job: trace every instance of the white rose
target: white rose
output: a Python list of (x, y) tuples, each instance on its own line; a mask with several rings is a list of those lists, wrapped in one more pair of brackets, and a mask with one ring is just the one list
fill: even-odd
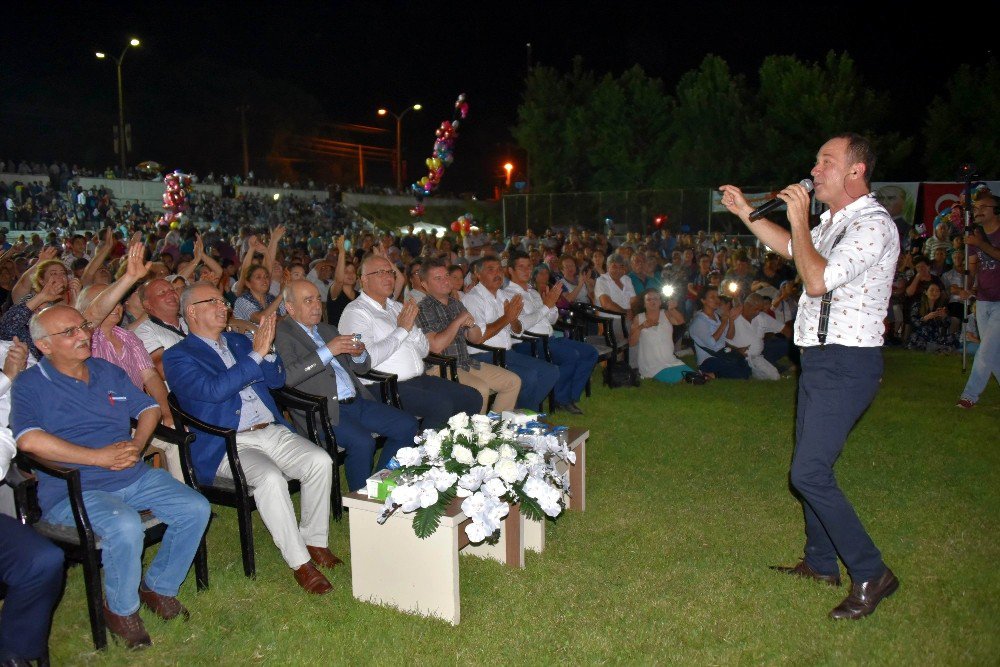
[(452, 457), (459, 463), (463, 465), (472, 465), (475, 460), (471, 450), (464, 446), (459, 444), (455, 444), (452, 449)]
[(469, 417), (463, 412), (451, 417), (448, 421), (449, 427), (455, 430), (464, 429), (469, 425)]
[(405, 466), (415, 466), (420, 464), (422, 459), (419, 449), (414, 447), (402, 447), (395, 453), (395, 458), (400, 465)]
[(504, 459), (515, 460), (517, 457), (517, 451), (511, 445), (504, 443), (499, 449), (499, 453), (500, 457)]
[(421, 486), (419, 496), (419, 505), (423, 508), (431, 507), (437, 503), (439, 498), (439, 495), (432, 482)]
[(402, 485), (394, 488), (391, 493), (391, 498), (393, 503), (400, 505), (403, 512), (412, 512), (420, 507), (419, 490), (413, 486), (409, 485)]
[(477, 457), (477, 461), (480, 465), (487, 466), (493, 466), (500, 458), (500, 454), (495, 449), (489, 448), (483, 448), (479, 453)]
[(543, 463), (544, 461), (543, 457), (539, 454), (535, 452), (528, 452), (525, 456), (526, 462), (530, 465), (537, 465)]

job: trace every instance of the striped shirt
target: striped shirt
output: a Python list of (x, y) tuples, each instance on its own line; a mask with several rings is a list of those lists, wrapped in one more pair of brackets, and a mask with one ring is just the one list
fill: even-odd
[(120, 355), (99, 327), (94, 329), (91, 340), (91, 348), (92, 356), (105, 360), (123, 369), (135, 386), (141, 390), (144, 385), (142, 375), (148, 369), (153, 367), (152, 361), (142, 342), (134, 332), (115, 325), (113, 332), (122, 343)]

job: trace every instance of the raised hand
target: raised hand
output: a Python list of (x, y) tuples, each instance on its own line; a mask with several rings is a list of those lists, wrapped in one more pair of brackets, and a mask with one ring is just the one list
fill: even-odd
[(810, 200), (809, 192), (801, 185), (797, 183), (788, 186), (778, 193), (777, 198), (785, 202), (787, 206), (787, 216), (791, 225), (808, 228)]
[(718, 188), (722, 195), (721, 199), (723, 204), (729, 212), (745, 220), (744, 215), (748, 216), (753, 209), (747, 201), (741, 190), (735, 185), (723, 185)]
[(193, 255), (193, 261), (198, 262), (203, 258), (204, 254), (204, 244), (202, 238), (200, 234), (196, 233), (195, 235), (195, 239)]
[(54, 259), (58, 256), (58, 248), (51, 246), (45, 246), (38, 254), (38, 262)]
[(141, 243), (134, 243), (129, 247), (126, 259), (127, 265), (124, 276), (133, 283), (139, 281), (147, 274), (151, 267), (151, 262), (145, 262), (145, 246)]

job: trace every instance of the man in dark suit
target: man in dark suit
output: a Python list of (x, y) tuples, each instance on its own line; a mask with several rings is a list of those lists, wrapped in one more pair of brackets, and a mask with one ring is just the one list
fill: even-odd
[(285, 303), (289, 315), (277, 327), (275, 346), (285, 366), (287, 385), (308, 393), (328, 397), (328, 409), (338, 445), (346, 449), (345, 471), (350, 491), (357, 491), (365, 486), (365, 481), (372, 471), (372, 461), (376, 446), (372, 433), (378, 433), (388, 437), (375, 469), (382, 469), (400, 447), (413, 445), (418, 426), (416, 419), (409, 414), (375, 400), (369, 392), (357, 379), (355, 372), (365, 373), (371, 366), (371, 359), (362, 342), (349, 335), (341, 335), (335, 326), (321, 322), (323, 304), (316, 286), (308, 280), (296, 280), (285, 287)]
[[(201, 421), (237, 430), (236, 442), (242, 468), (263, 521), (299, 585), (310, 593), (323, 594), (333, 587), (314, 564), (331, 568), (342, 562), (327, 549), (333, 464), (326, 451), (290, 430), (267, 389), (285, 385), (285, 375), (280, 359), (270, 351), (275, 329), (275, 315), (263, 317), (252, 342), (244, 335), (224, 332), (230, 309), (218, 289), (207, 283), (197, 283), (183, 291), (180, 309), (191, 334), (164, 353), (163, 364), (168, 382), (183, 408)], [(203, 482), (211, 482), (218, 475), (232, 477), (223, 438), (199, 432), (192, 449), (196, 475)], [(301, 481), (301, 525), (296, 519), (285, 476)]]

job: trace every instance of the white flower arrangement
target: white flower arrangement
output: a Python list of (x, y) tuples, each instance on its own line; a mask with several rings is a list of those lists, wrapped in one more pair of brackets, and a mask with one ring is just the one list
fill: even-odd
[(505, 414), (503, 419), (492, 416), (460, 413), (450, 418), (447, 427), (438, 431), (428, 429), (415, 438), (415, 446), (402, 448), (394, 456), (399, 465), (398, 483), (386, 500), (383, 516), (387, 516), (398, 508), (405, 513), (415, 513), (413, 522), (415, 534), (423, 539), (435, 531), (447, 507), (455, 497), (463, 498), (461, 509), (470, 520), (465, 529), (470, 541), (478, 543), (495, 537), (512, 504), (518, 503), (527, 518), (536, 520), (559, 517), (564, 508), (564, 494), (569, 491), (568, 474), (558, 474), (556, 462), (575, 463), (575, 455), (559, 437), (530, 426), (531, 417)]

